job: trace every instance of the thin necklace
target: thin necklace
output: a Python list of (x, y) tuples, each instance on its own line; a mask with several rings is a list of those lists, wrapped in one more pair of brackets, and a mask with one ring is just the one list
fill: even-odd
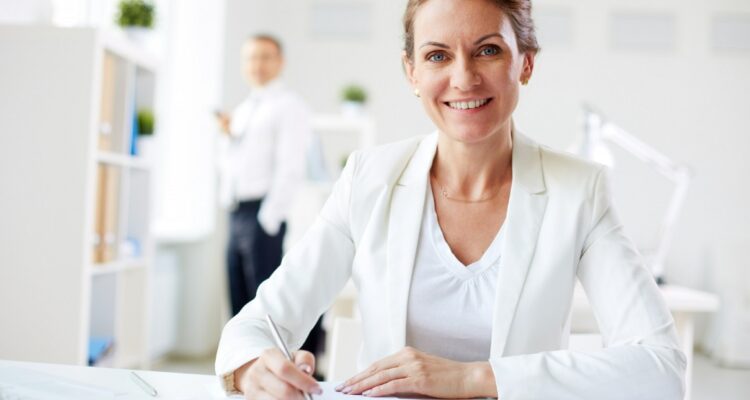
[[(447, 200), (466, 203), (479, 203), (488, 201), (492, 199), (498, 195), (502, 187), (502, 184), (498, 186), (497, 190), (485, 197), (476, 200), (464, 199), (453, 197), (448, 194), (446, 187), (442, 184), (440, 182), (432, 170), (430, 173), (431, 177), (440, 188), (441, 196)], [(507, 168), (506, 171), (500, 181), (503, 182), (507, 174)]]

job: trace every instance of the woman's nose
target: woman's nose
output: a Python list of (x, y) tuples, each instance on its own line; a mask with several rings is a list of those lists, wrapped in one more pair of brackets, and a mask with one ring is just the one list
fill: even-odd
[(476, 69), (476, 67), (472, 61), (464, 58), (459, 58), (453, 65), (453, 70), (451, 76), (451, 85), (452, 87), (461, 91), (469, 91), (481, 83), (481, 78)]

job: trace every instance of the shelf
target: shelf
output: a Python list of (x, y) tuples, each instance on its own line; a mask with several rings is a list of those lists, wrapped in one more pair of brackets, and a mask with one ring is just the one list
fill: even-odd
[(153, 72), (157, 72), (160, 61), (158, 57), (150, 51), (127, 37), (124, 31), (119, 30), (108, 30), (100, 31), (100, 39), (104, 47), (108, 50), (119, 56), (129, 60), (141, 68)]
[(104, 151), (97, 151), (96, 158), (98, 162), (110, 165), (143, 170), (150, 170), (151, 166), (150, 162), (144, 159), (134, 156), (127, 155)]
[(101, 264), (93, 264), (90, 270), (91, 276), (96, 276), (110, 274), (128, 270), (136, 270), (145, 268), (147, 261), (142, 258), (134, 258), (128, 259), (117, 260)]
[[(0, 118), (4, 129), (17, 135), (0, 135), (3, 171), (10, 168), (14, 173), (0, 176), (3, 188), (14, 188), (0, 194), (0, 219), (4, 227), (22, 227), (21, 232), (12, 237), (12, 251), (3, 253), (3, 271), (0, 275), (0, 294), (16, 301), (0, 306), (0, 358), (66, 364), (87, 365), (88, 339), (91, 335), (113, 337), (118, 347), (133, 358), (117, 358), (111, 366), (118, 367), (118, 362), (143, 368), (148, 360), (150, 323), (149, 313), (151, 268), (153, 261), (150, 215), (153, 191), (151, 186), (157, 159), (129, 155), (138, 106), (154, 109), (160, 57), (130, 41), (119, 30), (105, 31), (89, 27), (65, 28), (49, 26), (0, 26), (0, 48), (3, 54), (13, 54), (13, 63), (0, 62)], [(53, 335), (28, 334), (41, 321), (56, 321)], [(40, 207), (37, 199), (54, 198), (59, 207)], [(50, 59), (57, 60), (54, 74), (44, 73), (40, 66), (48, 65)], [(44, 167), (28, 167), (36, 160), (44, 160)], [(5, 264), (14, 266), (12, 273), (5, 273)], [(65, 210), (65, 218), (60, 218), (60, 208)], [(49, 303), (48, 298), (65, 299)], [(44, 110), (44, 118), (39, 118), (39, 110)], [(54, 263), (49, 262), (50, 254), (54, 254)]]

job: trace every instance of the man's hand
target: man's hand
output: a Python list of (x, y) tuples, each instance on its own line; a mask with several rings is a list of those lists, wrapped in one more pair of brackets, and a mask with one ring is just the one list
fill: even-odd
[(362, 394), (369, 397), (390, 396), (396, 394), (417, 394), (440, 398), (458, 398), (497, 397), (497, 392), (494, 375), (488, 362), (462, 363), (430, 355), (409, 347), (407, 347), (398, 352), (372, 364), (369, 368), (339, 385), (336, 390), (347, 394), (356, 395)]
[(218, 111), (215, 112), (215, 113), (221, 132), (229, 136), (231, 131), (230, 130), (231, 119), (229, 115), (225, 113)]

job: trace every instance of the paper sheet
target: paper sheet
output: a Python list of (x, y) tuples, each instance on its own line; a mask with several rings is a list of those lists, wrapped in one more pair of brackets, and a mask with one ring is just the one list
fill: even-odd
[[(320, 385), (323, 390), (323, 394), (313, 396), (313, 400), (331, 400), (354, 399), (370, 399), (372, 398), (359, 395), (346, 395), (335, 391), (335, 387), (339, 384), (335, 382), (320, 382)], [(417, 399), (413, 397), (408, 398), (404, 397), (378, 397), (377, 400), (385, 400), (408, 399)]]
[[(313, 400), (328, 400), (351, 399), (371, 399), (367, 397), (358, 395), (346, 395), (335, 391), (335, 388), (338, 384), (338, 382), (318, 382), (323, 390), (323, 395), (313, 395)], [(223, 397), (221, 389), (217, 381), (216, 385), (209, 388), (209, 392), (213, 395), (212, 399), (218, 398), (227, 399), (244, 399), (244, 397), (239, 395)], [(406, 398), (386, 397), (379, 397), (378, 400), (385, 400), (404, 399)]]

